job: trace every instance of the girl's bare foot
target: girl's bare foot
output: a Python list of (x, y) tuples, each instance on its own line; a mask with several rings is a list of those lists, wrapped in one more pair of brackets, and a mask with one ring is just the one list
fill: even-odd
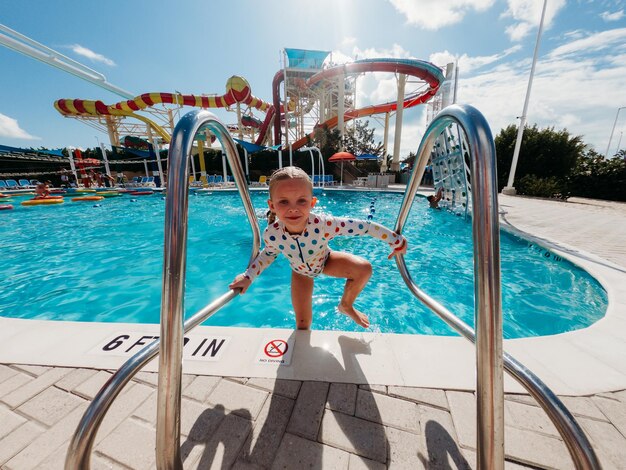
[(364, 328), (369, 328), (369, 320), (367, 315), (357, 310), (351, 305), (349, 306), (343, 303), (340, 303), (337, 308), (342, 313), (352, 318), (356, 323)]

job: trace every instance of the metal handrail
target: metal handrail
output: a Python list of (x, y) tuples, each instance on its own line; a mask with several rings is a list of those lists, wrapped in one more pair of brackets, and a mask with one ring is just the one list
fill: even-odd
[[(195, 135), (200, 128), (206, 125), (217, 136), (226, 152), (253, 234), (253, 245), (250, 260), (254, 259), (258, 254), (260, 246), (260, 232), (234, 142), (225, 128), (214, 115), (206, 111), (197, 110), (187, 114), (179, 122), (173, 134), (172, 144), (170, 148), (170, 166), (168, 194), (166, 204), (166, 237), (163, 291), (170, 287), (172, 272), (167, 269), (173, 264), (166, 262), (173, 255), (170, 244), (186, 240), (186, 234), (176, 230), (183, 219), (186, 227), (188, 182), (188, 155)], [(65, 464), (65, 470), (89, 470), (91, 453), (97, 432), (110, 406), (125, 386), (139, 370), (158, 354), (161, 343), (165, 338), (162, 332), (160, 338), (148, 345), (129, 359), (105, 384), (94, 398), (82, 417), (69, 446)], [(187, 332), (203, 322), (237, 296), (237, 291), (229, 290), (185, 321), (183, 330)], [(181, 463), (180, 458), (176, 461), (179, 452), (171, 449), (164, 451), (157, 445), (157, 455), (167, 452), (170, 461), (158, 463), (160, 468), (180, 468)], [(184, 285), (184, 270), (173, 274), (179, 276), (177, 281)], [(184, 269), (184, 256), (186, 242), (182, 248), (183, 265), (181, 269)], [(170, 360), (182, 361), (182, 349), (179, 357)], [(180, 317), (182, 320), (182, 299), (180, 299)], [(179, 448), (179, 432), (175, 447)], [(161, 425), (157, 416), (157, 428)], [(174, 419), (180, 415), (176, 411)], [(168, 228), (174, 234), (168, 234)], [(161, 385), (159, 377), (159, 395)], [(165, 446), (172, 446), (166, 441)], [(171, 341), (169, 334), (166, 340)]]
[(496, 356), (500, 356), (500, 365), (534, 397), (547, 414), (563, 438), (577, 469), (592, 470), (601, 468), (595, 452), (579, 424), (556, 395), (532, 372), (502, 349), (499, 243), (499, 222), (497, 208), (497, 197), (495, 149), (490, 129), (482, 114), (471, 106), (454, 105), (446, 108), (437, 115), (426, 131), (417, 153), (416, 163), (406, 190), (395, 228), (400, 234), (406, 222), (434, 142), (437, 136), (450, 124), (458, 124), (466, 134), (471, 160), (472, 184), (472, 216), (474, 247), (475, 285), (475, 310), (477, 337), (472, 328), (420, 289), (412, 279), (403, 256), (397, 256), (396, 261), (402, 277), (412, 293), (426, 306), (467, 339), (477, 344), (477, 414), (478, 421), (477, 468), (502, 469), (504, 462), (503, 416), (503, 395), (502, 376)]

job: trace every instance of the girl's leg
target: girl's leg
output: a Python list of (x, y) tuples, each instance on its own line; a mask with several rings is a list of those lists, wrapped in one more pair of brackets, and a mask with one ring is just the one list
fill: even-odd
[(346, 283), (344, 288), (344, 292), (338, 307), (339, 311), (351, 317), (356, 323), (365, 328), (369, 328), (369, 319), (365, 314), (355, 309), (353, 304), (360, 293), (370, 278), (372, 273), (372, 268), (370, 263), (364, 259), (352, 254), (340, 252), (331, 252), (325, 266), (323, 273), (327, 275), (335, 277), (346, 278)]
[(309, 330), (312, 322), (312, 296), (314, 284), (314, 279), (297, 273), (292, 270), (291, 289), (292, 304), (295, 312), (297, 329)]

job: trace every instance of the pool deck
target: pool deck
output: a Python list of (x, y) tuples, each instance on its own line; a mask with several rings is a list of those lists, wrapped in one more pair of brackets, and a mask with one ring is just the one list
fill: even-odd
[[(201, 327), (192, 333), (185, 353), (181, 426), (181, 453), (185, 468), (233, 468), (237, 469), (292, 468), (374, 469), (391, 468), (475, 468), (476, 426), (472, 346), (461, 338), (274, 330), (225, 329)], [(500, 195), (501, 225), (545, 246), (585, 268), (601, 282), (610, 297), (607, 316), (587, 329), (548, 337), (505, 341), (505, 349), (545, 381), (563, 400), (588, 435), (605, 469), (624, 468), (626, 453), (626, 204), (579, 199), (562, 202)], [(115, 369), (159, 330), (145, 325), (109, 325), (92, 329), (79, 325), (0, 319), (0, 469), (62, 469), (69, 439), (87, 405)], [(154, 469), (157, 374), (153, 363), (127, 386), (103, 422), (94, 447), (91, 468)], [(574, 468), (564, 443), (541, 409), (510, 379), (505, 380), (506, 468)]]

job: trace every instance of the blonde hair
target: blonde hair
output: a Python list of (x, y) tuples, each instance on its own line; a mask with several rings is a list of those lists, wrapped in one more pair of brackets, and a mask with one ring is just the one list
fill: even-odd
[[(280, 181), (295, 179), (303, 180), (307, 183), (312, 193), (313, 190), (313, 184), (307, 173), (299, 167), (291, 166), (287, 166), (274, 171), (270, 177), (269, 186), (270, 200), (272, 197), (273, 190)], [(276, 216), (270, 209), (267, 214), (268, 218), (268, 223), (271, 224), (275, 222)]]

